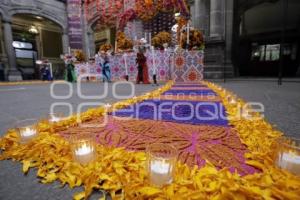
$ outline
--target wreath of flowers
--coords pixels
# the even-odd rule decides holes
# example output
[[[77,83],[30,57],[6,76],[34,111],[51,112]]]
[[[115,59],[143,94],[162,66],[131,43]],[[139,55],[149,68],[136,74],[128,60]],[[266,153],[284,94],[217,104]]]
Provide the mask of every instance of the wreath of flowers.
[[[204,48],[204,40],[202,32],[196,29],[191,29],[189,33],[189,49],[192,50],[203,50]],[[183,33],[181,34],[183,34],[180,43],[182,48],[185,48],[187,44],[187,32]]]
[[[77,50],[76,49],[75,54],[76,61],[81,62],[85,61],[86,59],[84,53],[83,54],[82,50]]]
[[[100,46],[100,51],[106,52],[112,49],[112,45],[110,44],[104,44]]]
[[[133,47],[133,41],[127,38],[124,32],[118,32],[117,35],[117,46],[118,50],[131,50]]]
[[[152,44],[155,48],[159,48],[162,49],[164,44],[166,44],[170,45],[172,40],[171,34],[167,32],[163,31],[164,32],[159,32],[157,35],[153,37],[151,42]]]

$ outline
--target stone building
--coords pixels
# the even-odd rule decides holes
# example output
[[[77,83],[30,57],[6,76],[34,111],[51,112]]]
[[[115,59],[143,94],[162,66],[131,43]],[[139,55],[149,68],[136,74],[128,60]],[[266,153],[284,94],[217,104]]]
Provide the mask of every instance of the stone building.
[[[299,75],[300,51],[300,4],[300,0],[189,0],[192,25],[204,33],[206,43],[205,56],[205,78],[217,78],[239,76],[276,76],[280,73],[284,76],[292,77]],[[29,79],[38,78],[37,72],[38,68],[33,62],[38,59],[47,59],[54,64],[54,77],[58,78],[62,76],[64,65],[59,55],[68,52],[68,48],[73,41],[73,36],[70,31],[80,36],[80,46],[86,54],[93,56],[100,44],[107,42],[114,44],[116,29],[97,30],[96,26],[97,16],[87,22],[83,16],[85,11],[83,5],[80,13],[73,10],[78,8],[68,7],[67,0],[1,0],[0,5],[1,25],[0,34],[0,58],[5,70],[5,77],[10,80]],[[67,11],[73,12],[74,16],[80,18],[81,31],[71,27]],[[137,30],[143,30],[142,23],[136,23]]]
[[[0,54],[1,62],[5,67],[5,74],[7,79],[12,81],[22,79],[22,74],[25,74],[24,79],[35,79],[37,70],[35,64],[35,60],[40,59],[47,59],[54,64],[55,71],[57,74],[64,65],[59,55],[66,51],[69,45],[68,36],[67,22],[66,5],[64,1],[50,0],[2,0],[0,3],[1,32],[0,33]],[[28,30],[30,29],[34,30],[31,32]]]

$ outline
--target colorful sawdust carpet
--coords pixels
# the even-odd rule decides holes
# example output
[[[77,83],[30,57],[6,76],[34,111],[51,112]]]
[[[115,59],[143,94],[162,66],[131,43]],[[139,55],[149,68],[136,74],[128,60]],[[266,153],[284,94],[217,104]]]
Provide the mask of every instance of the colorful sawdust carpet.
[[[251,116],[259,118],[251,120],[242,116],[238,118],[235,117],[247,103],[237,97],[237,104],[229,103],[228,95],[234,94],[214,84],[208,82],[196,83],[176,83],[170,82],[161,88],[141,96],[115,103],[108,111],[105,107],[94,108],[80,114],[79,118],[84,123],[78,124],[77,115],[54,124],[41,120],[38,125],[39,135],[28,143],[22,145],[15,129],[13,129],[0,139],[0,160],[11,159],[23,163],[23,172],[27,173],[30,168],[37,168],[37,175],[43,183],[51,183],[58,179],[63,185],[67,184],[72,188],[78,186],[84,186],[84,190],[73,197],[77,200],[87,199],[94,190],[104,190],[110,193],[113,199],[154,199],[158,200],[169,199],[276,199],[287,199],[292,200],[299,199],[300,193],[300,178],[275,166],[274,162],[274,145],[282,133],[276,130],[257,113],[247,107],[244,111],[251,111]],[[149,182],[146,165],[147,156],[144,152],[147,145],[155,142],[172,144],[178,149],[178,161],[176,165],[172,183],[161,188],[153,187]],[[95,161],[83,166],[73,160],[72,153],[72,137],[81,134],[91,136],[100,144],[95,146],[98,155]],[[108,122],[103,126],[103,122]]]
[[[220,169],[225,167],[229,168],[231,172],[238,171],[241,175],[252,174],[258,170],[246,164],[244,155],[247,151],[246,146],[242,144],[235,130],[228,124],[225,109],[220,100],[212,90],[205,85],[185,84],[174,84],[171,89],[162,94],[162,98],[150,99],[134,104],[110,114],[107,119],[102,118],[93,120],[86,123],[79,127],[74,127],[60,133],[65,136],[86,133],[94,135],[97,142],[103,145],[107,145],[115,147],[124,147],[129,150],[141,151],[145,151],[148,144],[156,143],[171,144],[178,150],[178,159],[192,167],[197,164],[200,167],[205,166],[206,159]],[[108,121],[101,129],[98,125],[103,124],[104,120]],[[209,101],[209,95],[212,95],[214,101]],[[182,99],[181,94],[183,95],[191,98]]]

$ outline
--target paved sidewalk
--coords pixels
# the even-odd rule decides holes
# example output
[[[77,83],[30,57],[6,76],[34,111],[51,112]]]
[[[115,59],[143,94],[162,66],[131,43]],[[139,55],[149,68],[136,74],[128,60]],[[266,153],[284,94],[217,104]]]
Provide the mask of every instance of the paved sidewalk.
[[[218,84],[234,92],[239,96],[248,101],[262,102],[265,106],[265,114],[266,118],[270,123],[274,124],[287,135],[296,136],[300,137],[300,83],[288,82],[278,87],[277,82],[267,81],[230,81],[223,83],[219,81]],[[80,187],[72,190],[67,187],[61,188],[58,182],[46,185],[39,183],[39,179],[36,176],[36,170],[32,168],[27,175],[23,175],[21,164],[16,162],[8,161],[0,161],[0,200],[71,200],[74,193],[81,191]],[[57,100],[52,99],[49,92],[51,87],[46,84],[41,85],[11,86],[0,86],[0,106],[1,110],[0,121],[0,136],[8,128],[13,126],[15,119],[35,118],[39,118],[48,114],[50,105]],[[75,84],[73,84],[74,93],[71,98],[64,100],[59,100],[59,102],[70,102],[75,111],[80,103],[87,102],[100,102],[96,99],[92,100],[83,100],[78,97]],[[96,84],[90,83],[83,85],[85,94],[95,95],[95,91],[100,94],[103,89],[102,83]],[[135,95],[139,95],[156,88],[149,85],[137,85]],[[106,98],[101,101],[104,103],[119,101],[109,92]],[[128,86],[120,86],[118,93],[124,95],[130,92]],[[66,95],[66,88],[56,86],[56,94]],[[66,112],[66,108],[61,108],[60,112]],[[97,199],[97,195],[89,199]],[[109,90],[110,92],[112,87],[110,83]]]
[[[214,82],[232,91],[247,101],[260,102],[265,106],[265,117],[268,122],[276,126],[280,130],[287,135],[291,136],[300,137],[300,82],[285,82],[281,85],[278,85],[276,81],[248,81],[244,80],[240,81],[231,81],[229,80],[225,83],[217,81]]]

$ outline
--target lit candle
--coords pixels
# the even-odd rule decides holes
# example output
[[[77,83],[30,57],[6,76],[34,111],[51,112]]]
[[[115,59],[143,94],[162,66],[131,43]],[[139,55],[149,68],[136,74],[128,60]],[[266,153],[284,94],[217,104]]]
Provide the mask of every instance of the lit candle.
[[[58,117],[52,115],[49,121],[53,123],[59,122],[61,119]]]
[[[35,135],[36,135],[37,131],[36,130],[32,128],[26,127],[25,130],[21,130],[20,134],[21,134],[22,137],[31,137]]]
[[[298,155],[292,152],[283,152],[281,156],[278,161],[278,166],[282,168],[283,169],[287,170],[297,175],[300,175],[300,155]]]
[[[36,129],[32,127],[23,127],[25,128],[20,128],[19,131],[20,138],[20,142],[24,144],[25,143],[26,143],[35,137],[37,134],[38,133]]]
[[[75,156],[75,160],[81,164],[85,165],[94,160],[95,156],[94,157],[95,153],[94,148],[92,145],[85,142],[86,143],[82,143],[82,145],[75,149],[74,156]]]
[[[85,143],[83,145],[76,150],[75,151],[76,155],[80,155],[79,156],[90,154],[92,151],[93,153],[93,148],[89,146]]]
[[[232,97],[229,103],[232,104],[236,104],[236,100],[233,98]]]
[[[172,165],[164,160],[163,159],[161,160],[155,160],[151,161],[150,172],[150,180],[154,185],[161,186],[165,184],[169,184],[172,180]]]
[[[105,107],[108,108],[112,107],[112,105],[108,103],[109,104],[105,104]]]

